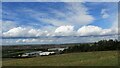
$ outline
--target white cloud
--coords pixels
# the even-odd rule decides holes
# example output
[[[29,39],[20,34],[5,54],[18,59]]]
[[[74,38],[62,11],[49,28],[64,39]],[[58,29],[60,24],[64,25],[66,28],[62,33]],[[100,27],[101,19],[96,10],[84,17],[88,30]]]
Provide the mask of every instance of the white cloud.
[[[103,9],[101,10],[102,18],[108,18],[110,15],[106,12],[109,10],[105,9]]]
[[[29,35],[32,36],[40,36],[42,33],[42,31],[38,29],[30,29],[28,32]]]
[[[39,29],[35,29],[27,27],[25,28],[26,27],[22,28],[24,27],[16,27],[14,28],[13,28],[7,31],[8,32],[3,32],[3,36],[6,37],[30,37],[43,36],[50,36],[51,34],[51,33],[45,30],[44,31]]]
[[[109,16],[109,14],[105,13],[107,14],[103,14],[102,18],[108,18]]]
[[[54,40],[50,39],[18,39],[14,41],[17,43],[35,43],[42,42],[40,43],[45,42],[52,42]]]
[[[51,11],[47,13],[45,12],[37,12],[33,10],[31,11],[27,11],[32,14],[29,14],[30,16],[36,19],[41,22],[48,24],[51,24],[55,26],[71,25],[76,25],[80,26],[92,23],[95,19],[92,15],[90,15],[88,11],[89,9],[81,3],[80,2],[76,3],[78,2],[74,3],[76,2],[72,3],[65,3],[65,7],[63,7],[63,11],[58,9],[53,9],[49,8],[49,11]]]
[[[68,10],[67,13],[63,14],[67,16],[65,17],[68,23],[70,23],[72,25],[84,25],[92,23],[95,19],[92,15],[90,15],[88,11],[90,9],[88,8],[81,3],[77,2],[79,3],[74,2],[72,3],[66,3],[67,5],[65,8]]]
[[[106,29],[102,29],[101,27],[89,25],[88,26],[84,26],[78,29],[77,34],[77,35],[82,36],[95,35],[106,35],[113,34],[117,34],[117,29],[110,29],[112,28]]]
[[[112,39],[116,39],[119,37],[116,35],[112,35],[114,36],[104,36],[100,37],[102,36],[98,37],[91,37],[93,36],[87,37],[78,37],[76,36],[72,37],[68,37],[67,38],[65,37],[56,38],[56,37],[51,38],[53,37],[48,38],[44,38],[34,39],[3,39],[2,41],[3,45],[8,44],[6,45],[10,44],[8,45],[12,44],[13,45],[18,44],[16,45],[21,44],[27,44],[25,43],[30,44],[34,44],[32,43],[39,44],[56,44],[69,43],[81,43],[92,42],[96,42],[100,40],[106,39],[107,40]]]
[[[118,16],[119,13],[116,13],[114,17],[112,18],[113,22],[111,27],[109,28],[111,29],[113,33],[117,33],[117,35],[119,31],[120,33],[120,31],[117,30],[120,30],[120,28],[118,20],[119,17]]]
[[[111,27],[112,29],[117,28],[119,28],[119,21],[118,23],[119,19],[118,20],[119,17],[118,16],[120,13],[116,13],[115,17],[113,18],[113,22]]]
[[[0,37],[2,37],[2,20],[0,20]],[[1,43],[1,39],[0,41]]]
[[[16,36],[25,36],[27,31],[27,29],[26,28],[18,27],[16,28],[11,29],[7,32],[5,32],[4,31],[3,36],[9,36],[7,37],[11,36],[9,37],[13,36],[11,37]]]
[[[100,35],[100,33],[102,30],[102,28],[96,26],[92,26],[91,25],[87,26],[84,26],[78,29],[77,33],[79,33],[77,34],[81,36],[94,35]]]
[[[61,26],[56,29],[55,32],[56,35],[65,36],[69,36],[74,34],[74,26],[67,25],[65,26]]]
[[[7,31],[11,29],[16,27],[17,25],[15,22],[11,21],[2,21],[0,24],[1,27],[2,25],[2,29],[3,33],[5,31]]]
[[[38,35],[39,36],[49,36],[47,37],[42,37],[37,39],[31,38],[33,39],[27,38],[29,39],[3,39],[2,43],[5,44],[22,44],[20,43],[24,44],[29,43],[29,44],[34,43],[44,44],[59,43],[78,43],[83,42],[81,43],[86,42],[93,42],[98,41],[104,39],[117,39],[117,34],[116,36],[112,36],[98,37],[76,37],[78,36],[82,36],[97,35],[101,35],[116,34],[117,32],[117,30],[115,29],[103,29],[100,27],[91,25],[85,26],[80,27],[78,30],[74,30],[74,26],[68,25],[64,25],[66,26],[61,26],[57,28],[56,29],[54,32],[50,32],[45,30],[40,30],[36,29],[26,28],[19,27],[11,29],[7,32],[3,32],[3,36],[8,37],[12,37],[10,36],[16,37],[23,36],[27,37],[25,36],[34,36],[34,37]],[[61,38],[53,37],[49,37],[52,36],[70,36],[66,38],[67,37],[59,37]]]
[[[66,21],[59,20],[57,19],[45,18],[41,18],[43,19],[38,19],[41,21],[45,23],[50,24],[56,26],[58,26],[67,25],[71,23],[67,23]]]
[[[18,39],[14,42],[18,43],[22,42],[23,43],[30,43],[33,42],[31,43],[35,42],[39,42],[39,39]]]
[[[113,28],[115,29],[111,28],[107,29],[103,29],[100,27],[91,25],[85,26],[80,27],[77,31],[73,28],[75,27],[70,25],[65,25],[63,26],[57,27],[54,32],[52,32],[50,31],[37,29],[29,28],[25,27],[27,28],[19,27],[13,28],[6,32],[3,32],[3,36],[6,37],[31,37],[46,36],[81,36],[96,35],[104,35],[113,34],[117,34],[118,30],[118,28]]]

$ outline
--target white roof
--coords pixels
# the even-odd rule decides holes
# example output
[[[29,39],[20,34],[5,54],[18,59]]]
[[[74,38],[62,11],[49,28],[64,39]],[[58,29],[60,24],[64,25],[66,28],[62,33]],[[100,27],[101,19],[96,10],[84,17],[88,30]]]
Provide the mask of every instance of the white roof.
[[[49,48],[51,49],[47,49],[50,50],[63,50],[67,48]]]

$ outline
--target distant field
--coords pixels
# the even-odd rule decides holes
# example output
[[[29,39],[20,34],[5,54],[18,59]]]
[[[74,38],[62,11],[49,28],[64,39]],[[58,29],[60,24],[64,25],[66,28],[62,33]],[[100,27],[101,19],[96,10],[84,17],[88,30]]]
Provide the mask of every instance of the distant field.
[[[37,57],[31,58],[17,59],[7,60],[3,61],[3,66],[114,66],[118,65],[118,58],[117,51],[101,51],[97,52],[85,52],[75,53],[71,53],[56,55],[49,56]]]

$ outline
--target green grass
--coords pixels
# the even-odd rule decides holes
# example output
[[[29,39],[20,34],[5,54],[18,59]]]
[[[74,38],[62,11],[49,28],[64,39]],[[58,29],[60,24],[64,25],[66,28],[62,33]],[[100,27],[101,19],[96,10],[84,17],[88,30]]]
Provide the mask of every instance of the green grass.
[[[3,61],[3,66],[114,66],[118,65],[118,56],[117,51],[101,51],[97,52],[88,52],[72,53],[63,54],[57,55],[47,56],[39,57],[41,56],[32,58],[16,59],[8,60]]]

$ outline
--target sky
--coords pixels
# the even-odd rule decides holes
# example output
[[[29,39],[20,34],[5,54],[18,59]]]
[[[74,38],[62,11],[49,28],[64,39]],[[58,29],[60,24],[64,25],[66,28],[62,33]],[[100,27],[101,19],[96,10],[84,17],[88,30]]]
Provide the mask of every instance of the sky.
[[[2,38],[3,36],[2,43],[3,45],[24,44],[51,44],[70,43],[79,43],[94,42],[105,39],[117,39],[118,27],[118,3],[116,2],[3,2],[2,5],[2,21],[0,24],[1,26],[2,24]]]
[[[119,2],[120,0],[2,0],[2,2]]]

